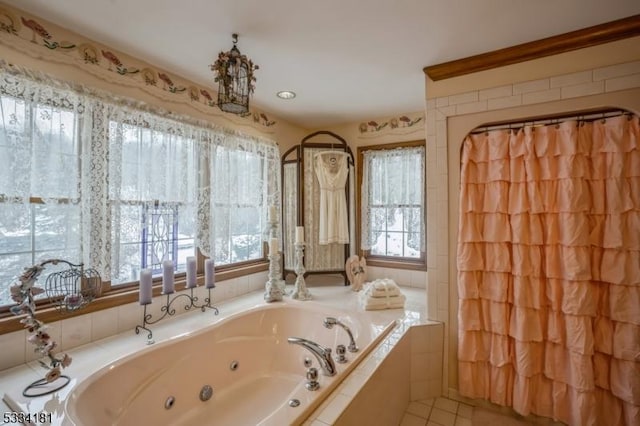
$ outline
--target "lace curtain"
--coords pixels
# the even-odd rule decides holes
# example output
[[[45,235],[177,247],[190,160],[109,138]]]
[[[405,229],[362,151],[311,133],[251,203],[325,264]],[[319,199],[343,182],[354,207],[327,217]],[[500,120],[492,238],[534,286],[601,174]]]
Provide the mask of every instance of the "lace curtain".
[[[93,246],[83,244],[82,237],[90,229],[91,211],[85,196],[92,191],[91,184],[83,179],[86,171],[83,165],[90,156],[91,114],[96,105],[94,101],[73,91],[34,82],[4,72],[0,81],[0,118],[3,130],[0,134],[0,234],[0,283],[9,284],[24,267],[49,258],[65,258],[90,263]],[[8,300],[7,286],[0,286],[0,304]],[[55,271],[48,267],[47,274]]]
[[[44,76],[6,68],[0,81],[0,117],[4,130],[0,135],[0,208],[3,218],[11,216],[13,221],[3,220],[0,226],[2,236],[0,252],[21,252],[29,238],[20,236],[29,217],[37,217],[38,209],[47,209],[47,215],[56,218],[50,223],[41,223],[42,233],[57,235],[56,241],[44,241],[52,248],[45,257],[64,257],[97,269],[105,280],[112,279],[116,282],[137,278],[137,271],[125,266],[123,259],[129,255],[128,243],[140,243],[140,235],[154,232],[160,227],[170,227],[175,237],[200,248],[206,255],[214,253],[216,244],[226,244],[223,238],[216,239],[216,224],[234,217],[234,209],[248,201],[256,207],[255,233],[262,242],[267,240],[269,231],[266,225],[267,205],[280,206],[280,176],[279,149],[275,143],[224,129],[185,117],[178,117],[162,111],[150,112],[145,105],[79,86],[73,86]],[[12,274],[3,281],[9,282],[33,259],[6,255],[1,266]],[[214,199],[225,191],[238,197],[227,201],[229,206],[225,213],[215,209]],[[233,175],[215,171],[238,158],[252,165],[250,173],[236,162]],[[168,218],[174,218],[181,226],[171,228]],[[15,268],[4,265],[9,257]],[[143,264],[142,254],[137,254],[139,266]],[[237,191],[236,185],[241,185],[246,191]],[[18,237],[11,239],[3,236],[14,234]],[[136,219],[148,215],[146,222]]]
[[[203,130],[186,124],[115,105],[105,107],[108,120],[108,162],[102,170],[108,171],[110,223],[111,237],[111,282],[126,282],[138,279],[140,266],[160,272],[164,260],[173,260],[177,270],[184,270],[187,256],[193,255],[195,244],[195,230],[197,226],[198,164],[199,145],[203,138]]]
[[[298,163],[288,163],[283,166],[284,176],[283,174],[284,186],[283,200],[284,208],[283,223],[286,233],[282,238],[286,241],[284,255],[284,265],[286,270],[294,270],[296,265],[295,244],[295,230],[297,225],[298,211]]]
[[[250,260],[262,257],[262,242],[266,240],[268,229],[266,212],[267,206],[276,202],[275,192],[269,192],[269,187],[277,182],[269,176],[277,166],[255,150],[240,149],[228,143],[214,147],[212,155],[212,196],[215,243],[215,261],[220,264]]]
[[[460,394],[467,397],[488,399],[497,404],[511,406],[520,414],[534,413],[574,425],[640,425],[640,231],[640,119],[636,116],[620,116],[592,122],[566,121],[560,124],[535,128],[527,126],[517,131],[498,130],[468,136],[463,143],[457,264],[458,268],[459,316],[458,358]]]
[[[384,229],[405,234],[404,242],[397,243],[405,245],[404,252],[411,250],[418,253],[425,251],[424,225],[424,165],[425,151],[424,147],[407,147],[383,150],[368,150],[363,152],[363,176],[361,197],[362,203],[361,211],[362,227],[361,247],[365,250],[371,250],[379,246],[385,247],[388,237]]]

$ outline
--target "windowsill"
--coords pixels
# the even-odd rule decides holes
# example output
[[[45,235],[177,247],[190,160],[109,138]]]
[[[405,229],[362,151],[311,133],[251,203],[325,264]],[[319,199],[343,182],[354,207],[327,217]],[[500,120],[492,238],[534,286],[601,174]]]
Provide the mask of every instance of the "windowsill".
[[[402,258],[396,259],[387,257],[373,256],[370,255],[366,257],[367,266],[390,268],[398,269],[422,271],[426,271],[427,267],[426,263],[423,259],[419,259],[411,260],[413,259]]]
[[[54,307],[46,306],[36,311],[38,320],[48,323],[83,315],[94,312],[119,306],[137,301],[139,298],[138,285],[130,285],[125,288],[115,289],[102,295],[91,302],[84,308],[74,312],[69,312],[61,313]],[[215,276],[216,282],[223,281],[268,270],[269,264],[267,261],[262,260],[254,262],[236,267],[226,267],[220,271],[216,271]],[[0,319],[0,335],[11,332],[20,330],[25,327],[19,322],[24,316],[16,316],[7,311]],[[161,279],[155,279],[153,289],[153,296],[159,296],[162,292],[162,286]],[[176,278],[176,292],[181,291],[185,289],[185,279],[184,274],[180,277]],[[197,281],[198,286],[204,285],[204,274],[198,274]]]

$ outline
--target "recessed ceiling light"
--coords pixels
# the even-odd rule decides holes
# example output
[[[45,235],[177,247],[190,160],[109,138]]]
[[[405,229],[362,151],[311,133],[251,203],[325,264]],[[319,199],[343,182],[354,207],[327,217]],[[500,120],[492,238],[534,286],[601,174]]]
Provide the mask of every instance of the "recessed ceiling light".
[[[291,91],[281,91],[277,93],[277,95],[279,98],[287,100],[292,99],[296,97],[296,93]]]

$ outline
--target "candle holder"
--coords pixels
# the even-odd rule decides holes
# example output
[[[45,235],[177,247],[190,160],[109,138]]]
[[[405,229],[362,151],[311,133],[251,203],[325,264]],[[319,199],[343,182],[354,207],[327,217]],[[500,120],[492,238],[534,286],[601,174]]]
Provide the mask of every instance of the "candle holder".
[[[268,260],[269,258],[269,278],[265,286],[265,291],[264,298],[266,302],[281,301],[285,293],[286,283],[282,278],[282,273],[280,265],[281,257],[279,251],[274,253],[269,253]],[[275,215],[268,217],[269,231],[269,238],[277,238],[278,220]]]
[[[181,298],[185,298],[188,300],[188,304],[184,306],[184,311],[189,311],[193,308],[199,309],[204,312],[208,309],[212,309],[215,315],[219,314],[218,308],[212,305],[211,288],[215,288],[215,284],[213,287],[207,289],[208,294],[203,304],[198,304],[199,299],[197,295],[194,295],[194,288],[190,288],[189,294],[185,293],[180,293],[173,296],[170,294],[166,294],[166,302],[162,305],[160,310],[161,314],[158,318],[154,319],[152,314],[147,314],[147,308],[148,304],[144,304],[143,319],[142,325],[136,325],[134,333],[139,334],[141,330],[147,331],[147,344],[150,345],[154,343],[153,336],[153,332],[146,326],[155,324],[167,316],[173,316],[176,312],[172,305],[175,301]]]
[[[269,254],[269,267],[268,280],[265,285],[265,289],[264,300],[269,303],[277,301],[282,301],[284,292],[281,288],[279,276],[279,266],[277,269],[275,264],[279,264],[280,258],[279,252],[274,254]]]
[[[286,286],[285,280],[280,277],[282,277],[281,264],[281,256],[279,251],[274,256],[274,261],[272,262],[270,261],[270,270],[271,268],[271,263],[273,263],[274,274],[275,280],[275,284],[283,295],[285,294]]]
[[[306,287],[306,284],[304,278],[305,268],[303,259],[305,243],[303,242],[295,242],[296,259],[296,263],[295,268],[296,278],[293,292],[291,295],[291,299],[304,300],[308,300],[312,299],[312,295]]]

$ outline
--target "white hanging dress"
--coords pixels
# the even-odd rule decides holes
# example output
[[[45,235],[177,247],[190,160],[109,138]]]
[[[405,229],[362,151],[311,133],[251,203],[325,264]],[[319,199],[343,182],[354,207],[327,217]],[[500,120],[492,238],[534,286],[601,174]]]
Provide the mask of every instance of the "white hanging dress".
[[[345,188],[348,175],[348,154],[344,152],[332,151],[317,153],[314,159],[314,167],[318,180],[320,189],[319,236],[319,245],[325,245],[334,243],[343,244],[349,244],[348,220]]]

